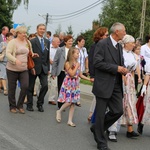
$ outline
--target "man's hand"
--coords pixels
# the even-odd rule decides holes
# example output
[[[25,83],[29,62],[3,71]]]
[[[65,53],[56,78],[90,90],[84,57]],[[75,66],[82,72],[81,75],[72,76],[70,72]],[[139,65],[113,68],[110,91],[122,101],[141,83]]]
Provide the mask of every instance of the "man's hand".
[[[50,58],[50,63],[52,66],[53,62]]]
[[[51,78],[54,79],[55,79],[56,76],[53,76],[52,74]]]
[[[36,72],[34,68],[31,69],[31,74],[34,75],[36,75]]]
[[[32,58],[40,57],[39,56],[39,54],[35,53],[33,53]]]
[[[122,66],[118,66],[118,72],[122,74],[122,75],[126,75],[128,72],[127,68],[126,68]]]

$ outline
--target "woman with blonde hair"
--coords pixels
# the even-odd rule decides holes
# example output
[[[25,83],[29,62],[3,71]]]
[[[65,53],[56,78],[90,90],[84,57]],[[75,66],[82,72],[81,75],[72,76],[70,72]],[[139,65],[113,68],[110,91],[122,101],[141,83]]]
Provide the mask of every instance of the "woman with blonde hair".
[[[27,60],[29,51],[29,47],[31,47],[31,43],[28,41],[27,40],[27,34],[26,36],[27,28],[24,26],[20,26],[16,28],[16,32],[17,38],[14,39],[9,42],[6,49],[6,56],[8,60],[6,67],[7,69],[8,87],[8,98],[9,102],[10,112],[14,113],[18,113],[17,112],[18,109],[19,113],[24,114],[25,112],[23,108],[23,105],[27,90],[28,86],[28,81],[29,77],[28,75]],[[20,83],[20,92],[19,97],[17,103],[16,102],[15,91],[16,93],[16,84],[18,80]],[[36,57],[39,55],[32,53],[32,57]],[[31,50],[32,52],[32,49]]]

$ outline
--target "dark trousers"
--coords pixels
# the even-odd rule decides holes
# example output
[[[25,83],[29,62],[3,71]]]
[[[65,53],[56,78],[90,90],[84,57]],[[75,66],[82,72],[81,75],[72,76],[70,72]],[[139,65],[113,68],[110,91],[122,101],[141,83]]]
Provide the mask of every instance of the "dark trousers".
[[[40,90],[38,97],[37,103],[37,107],[42,106],[44,103],[44,98],[48,90],[48,75],[46,74],[42,71],[39,75],[32,75],[29,71],[29,85],[27,93],[27,97],[28,101],[27,102],[27,107],[32,107],[33,105],[33,96],[35,81],[38,76],[39,78],[41,87]]]
[[[100,147],[107,146],[107,141],[104,132],[105,131],[114,123],[120,118],[123,113],[122,95],[121,87],[120,84],[115,84],[113,92],[111,97],[107,99],[105,98],[96,97],[96,120],[94,128],[95,128],[95,132],[97,139],[98,144]],[[106,110],[108,106],[110,111],[106,114]]]
[[[58,96],[64,79],[65,77],[66,76],[64,71],[60,71],[62,72],[58,75],[57,81],[58,91]],[[63,104],[64,103],[58,102],[58,108],[62,108],[61,107]]]
[[[25,97],[27,92],[28,84],[29,77],[28,75],[28,71],[19,72],[13,71],[7,69],[6,72],[7,70],[8,86],[8,95],[9,105],[10,109],[15,108],[23,108],[23,105]],[[20,92],[17,104],[16,105],[16,100],[15,96],[17,81],[21,82],[20,83],[20,90],[21,88]]]
[[[136,73],[134,76],[135,86],[136,92],[138,92],[138,75]]]

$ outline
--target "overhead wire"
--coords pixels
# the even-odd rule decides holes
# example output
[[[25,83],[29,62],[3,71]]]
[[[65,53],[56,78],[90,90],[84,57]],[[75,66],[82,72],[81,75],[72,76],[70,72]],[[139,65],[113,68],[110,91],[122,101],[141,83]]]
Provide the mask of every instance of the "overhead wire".
[[[67,16],[73,14],[75,14],[81,11],[83,11],[83,10],[88,8],[91,7],[91,6],[96,4],[100,2],[100,0],[97,1],[79,10],[75,11],[71,13],[60,15],[50,15],[56,17]]]
[[[52,20],[62,20],[74,17],[78,15],[84,14],[83,13],[88,11],[93,8],[104,2],[106,0],[104,0],[100,1],[98,3],[98,1],[94,3],[93,4],[86,7],[78,11],[73,12],[69,14],[68,14],[61,15],[65,17],[56,18],[58,17],[54,18],[53,19],[53,15],[50,15],[51,19]],[[85,8],[86,8],[86,9],[85,10]]]

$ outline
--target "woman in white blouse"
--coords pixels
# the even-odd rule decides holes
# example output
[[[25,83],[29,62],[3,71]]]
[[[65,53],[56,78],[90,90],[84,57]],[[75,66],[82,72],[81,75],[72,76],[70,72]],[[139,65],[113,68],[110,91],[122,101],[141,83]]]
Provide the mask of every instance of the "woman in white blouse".
[[[123,76],[124,88],[124,96],[123,101],[124,109],[124,113],[122,117],[122,122],[123,124],[127,124],[127,131],[126,136],[129,138],[140,136],[138,134],[133,131],[133,124],[137,124],[138,123],[138,119],[137,115],[136,106],[137,99],[136,98],[136,94],[134,80],[134,74],[135,70],[138,72],[139,76],[138,75],[139,81],[140,82],[141,82],[139,70],[139,66],[137,62],[136,56],[135,55],[132,51],[135,45],[135,39],[130,35],[125,35],[125,36],[122,41],[124,46],[123,47],[123,54],[125,66],[126,66],[129,72],[129,73],[126,74],[126,76]]]

